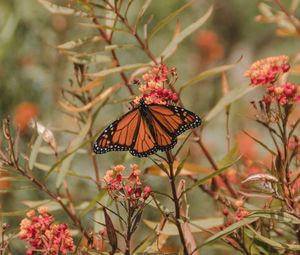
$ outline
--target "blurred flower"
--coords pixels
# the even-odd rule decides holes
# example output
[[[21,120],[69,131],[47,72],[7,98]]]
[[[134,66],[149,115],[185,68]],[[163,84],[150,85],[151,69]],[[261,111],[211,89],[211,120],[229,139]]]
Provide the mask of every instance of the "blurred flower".
[[[198,35],[196,39],[196,43],[198,47],[199,47],[201,52],[201,56],[203,60],[203,62],[211,62],[216,61],[222,58],[224,54],[224,48],[222,44],[221,44],[218,36],[215,32],[211,31],[203,31],[198,34]]]
[[[29,218],[25,218],[21,221],[20,226],[19,238],[27,241],[30,246],[27,250],[26,254],[28,255],[35,254],[35,251],[39,251],[44,254],[51,255],[55,255],[60,253],[65,254],[69,252],[74,252],[75,246],[69,230],[66,224],[53,224],[54,220],[55,220],[53,216],[48,213],[48,209],[44,207],[38,209],[39,216],[38,214],[37,216],[34,210],[31,210],[25,215]]]
[[[26,131],[31,120],[37,117],[39,113],[39,109],[37,105],[36,105],[32,103],[26,102],[18,105],[17,106],[15,110],[14,117],[14,122],[17,128],[19,128],[21,132],[25,132]]]
[[[252,159],[256,157],[257,155],[257,151],[256,142],[249,136],[243,132],[241,132],[237,134],[236,138],[240,152],[242,156],[248,159]],[[255,137],[259,137],[259,136],[256,132],[248,131],[246,132],[250,133],[250,134]]]
[[[66,17],[63,15],[53,15],[52,18],[52,24],[54,28],[57,32],[64,32],[67,28],[68,25]]]
[[[251,65],[251,67],[245,72],[245,76],[250,78],[251,82],[251,84],[256,86],[262,85],[266,85],[275,82],[280,74],[284,73],[289,71],[290,67],[288,63],[289,57],[284,55],[279,56],[271,57],[270,57],[257,61]]]
[[[3,193],[3,191],[8,189],[10,187],[11,183],[8,179],[7,177],[11,176],[10,175],[9,172],[5,171],[7,170],[2,170],[1,167],[1,163],[0,165],[0,191],[2,191]],[[7,179],[4,180],[4,178],[7,178]]]
[[[143,98],[146,104],[156,103],[157,104],[165,104],[169,102],[177,103],[178,99],[178,95],[175,93],[164,87],[164,82],[168,81],[168,76],[171,72],[172,77],[177,77],[176,69],[172,68],[170,71],[167,66],[163,64],[154,67],[147,73],[142,76],[143,80],[144,81],[136,80],[136,82],[139,86],[140,93],[142,94],[134,99],[134,104],[139,105],[140,100]]]

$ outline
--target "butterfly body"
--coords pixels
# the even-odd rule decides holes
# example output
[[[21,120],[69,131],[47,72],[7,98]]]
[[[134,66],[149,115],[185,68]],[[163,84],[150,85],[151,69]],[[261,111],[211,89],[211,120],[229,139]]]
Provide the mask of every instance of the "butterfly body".
[[[147,104],[141,98],[140,104],[107,127],[97,139],[93,149],[95,153],[102,154],[111,151],[129,151],[132,155],[140,157],[145,157],[159,151],[167,151],[173,148],[177,142],[177,136],[184,132],[185,130],[197,127],[201,124],[201,119],[195,114],[183,108],[171,105]]]

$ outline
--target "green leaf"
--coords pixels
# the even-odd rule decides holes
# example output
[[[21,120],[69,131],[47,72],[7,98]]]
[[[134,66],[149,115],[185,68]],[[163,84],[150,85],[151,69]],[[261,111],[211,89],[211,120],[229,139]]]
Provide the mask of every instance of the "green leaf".
[[[62,51],[66,50],[70,50],[88,43],[93,42],[98,42],[103,40],[101,36],[95,36],[91,37],[85,37],[69,41],[64,43],[57,46],[57,49]]]
[[[33,191],[37,190],[37,189],[31,186],[25,186],[21,187],[13,187],[9,189],[0,189],[0,194],[3,193],[11,192],[24,191]]]
[[[175,175],[176,177],[179,173],[180,175],[180,173],[184,166],[186,162],[186,161],[190,155],[190,150],[185,157],[179,164],[176,170]]]
[[[73,62],[79,64],[91,64],[106,63],[111,62],[111,58],[107,56],[98,54],[77,54],[79,55],[70,56],[69,59]]]
[[[224,72],[229,70],[235,66],[237,64],[233,64],[229,65],[225,65],[213,68],[206,71],[202,72],[186,82],[181,86],[179,90],[179,94],[181,94],[183,90],[197,84],[197,82],[199,82],[208,78],[213,77]]]
[[[198,219],[189,221],[190,228],[193,234],[194,233],[199,233],[207,229],[220,226],[224,223],[224,218],[222,217],[214,217],[216,218]],[[167,221],[161,233],[165,234],[169,236],[173,236],[178,235],[178,230],[175,224],[169,221]],[[147,220],[143,220],[144,223],[150,228],[154,230],[158,229],[157,228],[160,224],[160,222],[158,222]]]
[[[108,30],[121,32],[128,33],[130,32],[127,29],[123,28],[118,28],[114,26],[115,27],[105,25],[89,23],[79,23],[80,26],[92,28]]]
[[[245,218],[240,221],[233,224],[223,230],[218,232],[207,239],[199,246],[202,247],[216,241],[217,240],[232,233],[233,231],[242,227],[258,220],[258,218]]]
[[[140,9],[139,14],[138,14],[136,19],[135,26],[137,28],[141,19],[150,5],[152,1],[153,0],[145,0],[143,5]]]
[[[300,251],[300,245],[296,245],[284,243],[281,243],[274,240],[268,238],[262,235],[257,232],[252,228],[249,226],[248,225],[248,229],[245,229],[245,233],[251,238],[259,240],[275,248],[280,249],[295,251]]]
[[[108,69],[95,73],[90,73],[86,74],[87,76],[94,77],[102,77],[117,73],[118,73],[135,69],[142,67],[149,66],[149,64],[138,63],[136,64],[131,64],[120,66],[121,67],[116,67]]]
[[[180,8],[173,12],[156,24],[149,34],[148,38],[149,38],[150,41],[152,37],[164,27],[172,20],[176,17],[191,5],[194,1],[191,1],[182,6]]]
[[[24,214],[28,211],[26,210],[22,210],[24,211],[20,211],[4,212],[0,211],[0,216],[6,217],[10,217],[21,216],[26,215]]]
[[[217,164],[218,168],[222,168],[233,164],[233,162],[236,162],[240,157],[239,150],[237,144],[235,144],[233,148],[220,160],[217,161]]]
[[[63,181],[70,167],[71,163],[73,159],[76,154],[76,152],[81,146],[81,144],[84,140],[90,129],[92,122],[92,118],[90,114],[87,122],[80,132],[75,138],[70,145],[67,150],[67,153],[69,153],[69,156],[63,160],[61,168],[58,175],[56,183],[56,187],[59,188]]]
[[[28,200],[22,201],[22,203],[32,209],[37,208],[43,206],[47,206],[48,210],[51,212],[55,211],[62,210],[62,206],[55,201],[50,200],[52,199],[46,199],[44,200],[40,200],[30,201]],[[62,199],[63,203],[67,204],[66,203],[69,201],[66,199]]]
[[[88,204],[86,208],[83,209],[80,213],[80,217],[83,217],[84,216],[90,211],[96,207],[97,202],[102,200],[105,195],[107,195],[107,193],[105,189],[102,189]]]
[[[104,206],[103,210],[105,219],[105,223],[107,232],[107,237],[108,235],[109,242],[112,248],[111,254],[114,254],[116,251],[118,246],[118,242],[116,232],[112,221]]]
[[[88,14],[81,11],[78,11],[74,9],[65,7],[59,6],[50,2],[51,1],[43,0],[36,0],[41,4],[51,13],[56,14],[67,15],[71,15],[83,17],[87,17],[88,15]]]
[[[223,159],[217,162],[219,169],[201,179],[197,180],[194,184],[186,189],[182,194],[183,194],[198,186],[203,184],[214,177],[218,175],[227,169],[238,161],[240,157],[238,153],[238,150],[236,145]]]
[[[273,219],[277,221],[294,224],[300,224],[300,219],[286,212],[276,211],[259,210],[251,213],[248,217],[260,217],[264,218]]]
[[[39,151],[39,149],[43,141],[43,136],[41,133],[37,138],[32,148],[32,149],[29,159],[29,169],[32,170],[34,166],[34,164],[37,158]]]
[[[202,25],[206,22],[211,15],[213,11],[213,7],[211,6],[208,10],[204,15],[204,16],[199,19],[195,22],[190,25],[173,38],[173,39],[167,46],[161,54],[159,58],[159,59],[164,58],[162,59],[167,59],[168,57],[172,55],[172,54],[180,43],[187,37],[194,32]]]
[[[204,119],[204,124],[212,120],[215,116],[226,108],[226,107],[245,95],[250,92],[257,88],[258,87],[252,87],[248,85],[247,86],[243,85],[232,90],[226,95],[222,97],[219,101],[213,108],[206,116]]]

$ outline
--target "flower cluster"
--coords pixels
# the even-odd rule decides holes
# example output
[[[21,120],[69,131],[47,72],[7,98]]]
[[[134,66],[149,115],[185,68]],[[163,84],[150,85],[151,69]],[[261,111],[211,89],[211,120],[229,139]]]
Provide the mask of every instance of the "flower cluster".
[[[289,82],[288,82],[281,85],[272,85],[268,87],[267,88],[267,94],[264,98],[263,100],[266,105],[269,105],[273,101],[280,103],[282,105],[291,104],[295,102],[300,102],[300,87],[293,83]]]
[[[255,86],[264,85],[266,86],[266,94],[263,99],[264,104],[268,106],[272,103],[278,103],[281,105],[286,105],[300,102],[300,87],[292,82],[287,82],[283,84],[275,84],[280,74],[285,73],[289,71],[290,67],[288,63],[288,57],[283,55],[283,56],[270,57],[265,59],[260,60],[256,62],[252,65],[248,71],[246,71],[245,76],[249,77],[251,81],[251,84]]]
[[[141,95],[135,98],[134,102],[137,106],[139,103],[141,98],[143,98],[146,104],[156,103],[157,104],[165,104],[169,102],[177,103],[178,99],[178,95],[163,86],[165,82],[173,82],[168,79],[168,74],[169,76],[170,72],[173,78],[177,77],[176,68],[172,68],[170,71],[165,64],[161,64],[160,66],[154,67],[148,72],[142,76],[142,81],[139,80],[135,82],[139,85],[139,88]]]
[[[27,250],[26,255],[32,255],[36,251],[41,251],[45,254],[50,255],[58,254],[60,253],[65,254],[68,252],[73,252],[75,248],[72,237],[70,236],[70,232],[66,224],[54,224],[54,217],[48,213],[48,209],[44,207],[38,208],[38,215],[36,215],[36,211],[32,210],[27,213],[27,217],[22,220],[20,224],[20,229],[19,238],[27,241],[31,245]]]
[[[129,201],[132,207],[136,207],[140,206],[151,194],[152,190],[150,186],[143,186],[140,177],[141,171],[138,166],[138,165],[134,164],[130,166],[132,172],[128,175],[124,175],[125,166],[121,165],[117,165],[112,169],[107,171],[103,179],[107,186],[107,189],[112,198],[116,199],[120,201]]]
[[[239,205],[237,209],[233,214],[230,214],[230,211],[226,208],[223,209],[223,214],[226,218],[226,222],[219,228],[222,230],[226,227],[227,227],[235,223],[240,221],[246,217],[250,215],[250,212],[242,206],[243,202],[242,202],[240,207]],[[241,201],[237,200],[235,204],[238,205]]]
[[[250,78],[251,82],[251,84],[256,86],[270,84],[276,81],[277,77],[281,74],[289,71],[290,67],[288,63],[288,57],[284,55],[279,56],[271,57],[270,57],[260,60],[256,62],[251,65],[250,69],[245,72],[245,76]]]

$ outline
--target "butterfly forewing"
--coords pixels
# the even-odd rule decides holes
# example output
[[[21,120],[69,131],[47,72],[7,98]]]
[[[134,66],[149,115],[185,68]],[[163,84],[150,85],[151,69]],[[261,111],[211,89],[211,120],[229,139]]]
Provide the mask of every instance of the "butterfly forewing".
[[[129,150],[132,145],[134,141],[134,137],[136,133],[136,130],[139,124],[141,117],[138,109],[134,109],[126,114],[121,118],[110,125],[105,129],[99,137],[94,145],[94,152],[100,154],[105,153],[109,151],[120,151]]]
[[[164,130],[173,136],[176,137],[185,131],[194,128],[198,127],[201,123],[201,119],[197,115],[192,112],[180,107],[169,105],[163,105],[153,104],[148,106],[148,110],[149,110],[151,114],[157,121]]]

